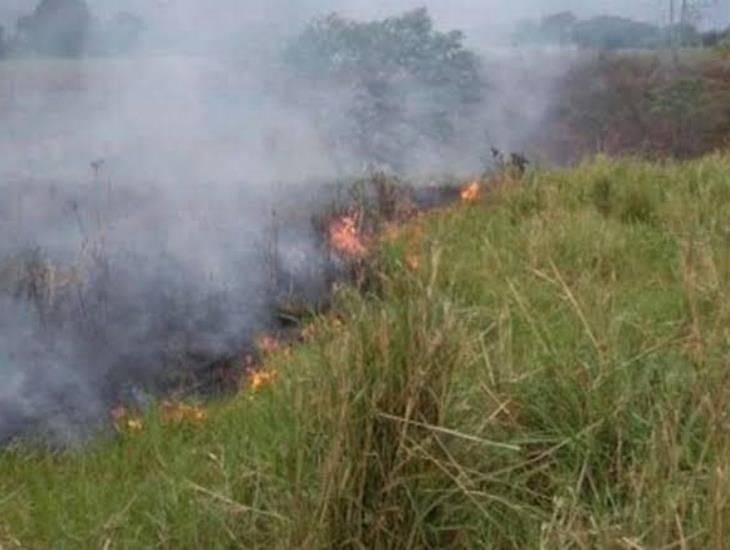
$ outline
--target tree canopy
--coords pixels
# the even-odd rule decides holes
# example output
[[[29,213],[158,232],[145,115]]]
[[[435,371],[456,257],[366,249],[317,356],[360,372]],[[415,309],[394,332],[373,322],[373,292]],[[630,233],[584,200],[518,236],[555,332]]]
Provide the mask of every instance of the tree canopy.
[[[470,110],[481,102],[484,86],[478,57],[464,46],[464,36],[460,31],[442,32],[435,29],[431,17],[424,8],[371,23],[352,21],[335,14],[314,21],[288,47],[286,59],[303,76],[351,90],[354,98],[349,114],[350,129],[348,136],[362,157],[373,163],[397,166],[399,161],[422,144],[446,144],[457,130],[460,118],[467,116]]]
[[[585,19],[580,19],[571,12],[561,12],[544,17],[538,21],[528,20],[518,25],[513,35],[513,44],[518,45],[573,45],[583,49],[613,50],[624,49],[660,49],[671,45],[686,46],[702,45],[704,38],[688,18],[664,27],[633,20],[629,18],[611,15],[600,15]],[[716,32],[711,31],[705,35],[708,40],[715,36]]]
[[[86,0],[41,0],[33,12],[18,19],[16,26],[17,33],[4,40],[0,31],[0,58],[5,53],[11,55],[23,55],[30,52],[44,56],[59,57],[79,57],[83,55],[115,55],[127,53],[135,49],[147,28],[145,22],[138,16],[129,12],[120,12],[108,21],[101,22],[92,15]]]
[[[20,18],[18,22],[18,29],[27,45],[36,52],[44,54],[71,57],[79,56],[83,53],[87,39],[92,27],[92,17],[87,4],[84,0],[42,0],[32,14]]]
[[[572,30],[572,39],[577,46],[592,49],[636,49],[657,47],[663,43],[664,34],[661,28],[647,23],[639,22],[623,17],[604,15],[577,22]]]

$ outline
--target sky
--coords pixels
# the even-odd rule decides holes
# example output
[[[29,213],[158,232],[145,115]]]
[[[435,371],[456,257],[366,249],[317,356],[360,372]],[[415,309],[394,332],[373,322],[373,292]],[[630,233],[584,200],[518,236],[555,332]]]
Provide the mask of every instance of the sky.
[[[382,16],[426,5],[438,21],[446,26],[465,29],[490,27],[512,23],[520,19],[533,17],[564,10],[571,10],[582,15],[605,13],[618,14],[655,22],[666,21],[668,0],[513,0],[509,2],[502,0],[244,0],[89,0],[92,10],[103,18],[122,10],[134,11],[171,28],[184,29],[193,27],[205,21],[224,29],[241,21],[281,21],[281,14],[286,14],[288,20],[306,19],[318,14],[335,11],[359,17]],[[29,11],[30,0],[2,0],[0,7],[0,20],[10,27],[19,14]],[[715,0],[715,5],[708,10],[707,20],[719,25],[730,24],[730,0]]]

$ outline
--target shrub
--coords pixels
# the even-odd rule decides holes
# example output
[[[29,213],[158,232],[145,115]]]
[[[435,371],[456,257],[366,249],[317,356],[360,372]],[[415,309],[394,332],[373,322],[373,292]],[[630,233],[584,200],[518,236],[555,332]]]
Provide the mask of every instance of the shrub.
[[[680,63],[677,67],[670,67],[658,56],[602,54],[589,57],[572,67],[558,83],[555,102],[550,108],[544,124],[536,136],[533,148],[544,151],[547,156],[563,162],[577,161],[586,155],[601,153],[613,155],[638,154],[653,157],[694,157],[726,147],[730,133],[730,66],[713,59],[698,59]]]
[[[730,60],[730,36],[719,43],[715,48],[717,53],[721,58]]]

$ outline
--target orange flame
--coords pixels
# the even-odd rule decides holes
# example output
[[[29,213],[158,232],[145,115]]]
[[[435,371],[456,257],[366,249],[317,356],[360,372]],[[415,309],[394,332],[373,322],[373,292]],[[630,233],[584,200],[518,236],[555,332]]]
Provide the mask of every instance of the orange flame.
[[[252,391],[256,391],[274,382],[278,375],[275,371],[255,371],[250,374],[249,379],[249,386]]]
[[[419,256],[415,253],[409,252],[406,256],[405,260],[407,268],[411,271],[418,271],[421,265],[421,261]]]
[[[480,199],[481,192],[481,188],[478,182],[474,182],[464,187],[461,191],[461,200],[464,202],[471,203],[475,202]]]
[[[363,243],[359,235],[358,228],[358,220],[356,216],[352,215],[348,215],[337,219],[329,226],[329,237],[332,248],[338,252],[347,256],[356,257],[361,257],[365,256],[367,252],[367,248]]]

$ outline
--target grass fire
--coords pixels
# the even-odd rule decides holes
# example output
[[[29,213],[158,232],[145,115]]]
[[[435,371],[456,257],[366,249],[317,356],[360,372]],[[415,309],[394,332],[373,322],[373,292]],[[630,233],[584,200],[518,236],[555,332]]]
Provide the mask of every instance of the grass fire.
[[[612,0],[570,11],[568,0],[537,0],[511,5],[461,0],[413,9],[406,0],[376,3],[357,0],[154,2],[107,0],[4,0],[0,6],[0,548],[545,548],[725,548],[730,537],[730,427],[726,413],[730,382],[730,102],[729,13],[722,2],[665,2],[654,7]]]
[[[330,245],[334,251],[349,257],[358,258],[364,257],[367,253],[367,247],[363,244],[359,229],[358,215],[345,215],[332,221],[329,230],[329,235]]]

